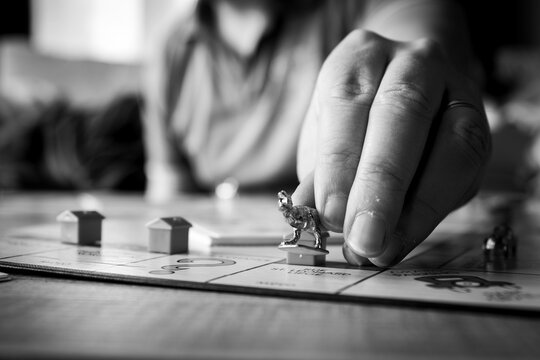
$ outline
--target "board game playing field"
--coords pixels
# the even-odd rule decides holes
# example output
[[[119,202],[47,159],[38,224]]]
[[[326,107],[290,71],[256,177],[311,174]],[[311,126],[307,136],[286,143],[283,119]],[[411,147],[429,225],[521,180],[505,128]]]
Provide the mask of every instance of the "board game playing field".
[[[205,230],[195,229],[188,254],[168,255],[147,252],[140,241],[131,242],[122,235],[128,236],[130,225],[112,220],[104,230],[108,240],[114,228],[114,238],[123,241],[103,241],[101,247],[71,245],[60,242],[57,235],[59,225],[53,222],[33,229],[27,228],[13,233],[0,241],[0,269],[7,271],[18,269],[99,279],[174,287],[343,301],[405,304],[417,306],[454,307],[484,310],[540,313],[540,247],[534,234],[519,238],[518,257],[501,262],[485,263],[481,247],[484,233],[467,230],[454,233],[447,231],[437,231],[400,264],[390,269],[381,269],[374,267],[356,268],[347,265],[341,253],[341,246],[334,241],[328,248],[330,252],[325,267],[289,265],[285,261],[285,253],[276,249],[282,237],[274,235],[273,241],[267,232],[262,245],[253,246],[245,239],[242,245],[222,243],[218,246],[201,240]],[[235,223],[235,227],[241,227],[242,223]],[[258,244],[257,239],[253,239],[252,244]]]

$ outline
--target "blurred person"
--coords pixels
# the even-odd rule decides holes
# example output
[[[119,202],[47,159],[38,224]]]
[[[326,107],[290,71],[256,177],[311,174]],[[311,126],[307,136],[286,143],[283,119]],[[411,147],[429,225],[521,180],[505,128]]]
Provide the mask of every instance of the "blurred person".
[[[142,140],[142,126],[140,112],[140,96],[135,94],[127,94],[116,97],[106,104],[92,109],[82,109],[61,96],[54,95],[37,99],[28,96],[17,100],[12,97],[0,96],[0,190],[24,189],[41,190],[45,189],[86,191],[93,190],[111,190],[140,191],[144,189],[146,180],[143,170],[145,158]]]
[[[274,188],[301,181],[293,195],[295,203],[316,206],[327,229],[345,233],[344,255],[351,264],[364,264],[368,260],[379,267],[395,264],[427,237],[446,215],[472,198],[477,192],[490,151],[490,134],[473,72],[475,68],[461,11],[453,2],[441,0],[375,1],[298,1],[200,0],[192,16],[177,22],[164,43],[158,45],[149,64],[147,102],[145,118],[147,195],[151,201],[164,201],[180,191],[211,188],[227,178],[234,177],[242,188]]]

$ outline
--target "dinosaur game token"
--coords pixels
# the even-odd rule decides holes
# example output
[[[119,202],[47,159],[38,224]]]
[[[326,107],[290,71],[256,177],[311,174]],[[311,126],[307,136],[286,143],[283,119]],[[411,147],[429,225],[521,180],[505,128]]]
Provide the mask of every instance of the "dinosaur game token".
[[[298,205],[293,205],[291,196],[284,191],[278,192],[278,206],[288,224],[294,229],[291,239],[286,238],[279,244],[278,249],[288,252],[287,257],[287,264],[294,265],[303,265],[324,266],[325,262],[325,256],[329,253],[326,249],[326,245],[328,233],[324,228],[321,223],[317,210],[308,206]]]

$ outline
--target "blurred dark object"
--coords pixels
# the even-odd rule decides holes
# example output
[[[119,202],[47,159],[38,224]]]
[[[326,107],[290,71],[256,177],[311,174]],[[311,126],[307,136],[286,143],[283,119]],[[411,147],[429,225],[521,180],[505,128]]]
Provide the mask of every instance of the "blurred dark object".
[[[142,138],[140,88],[140,66],[136,64],[116,64],[85,60],[69,59],[43,54],[33,49],[24,37],[5,37],[0,40],[0,189],[54,189],[77,190],[109,189],[116,190],[143,190],[145,186],[144,165],[144,152]]]
[[[102,108],[91,109],[79,109],[64,100],[59,99],[47,104],[41,104],[34,107],[12,103],[5,99],[0,99],[0,186],[5,189],[54,189],[77,190],[103,189],[126,190],[143,190],[145,185],[141,114],[141,101],[138,95],[125,95],[117,98]]]
[[[499,83],[504,85],[506,92],[499,94],[497,101],[486,102],[493,136],[493,155],[484,182],[486,188],[494,190],[504,190],[519,191],[530,194],[534,193],[538,194],[540,187],[538,176],[540,168],[540,46],[534,47],[513,47],[501,48],[494,59],[496,77]]]
[[[492,234],[484,240],[483,249],[485,257],[492,260],[493,258],[500,257],[507,258],[516,256],[516,250],[517,244],[515,236],[511,228],[507,225],[497,225],[494,229]]]
[[[534,139],[533,135],[524,131],[518,127],[512,124],[505,123],[500,125],[492,130],[492,155],[488,164],[483,180],[482,187],[484,190],[500,192],[530,193],[534,191],[535,181],[538,172],[536,167],[529,161],[529,156]]]
[[[501,0],[483,1],[457,0],[461,5],[466,13],[474,50],[482,65],[485,73],[484,86],[486,92],[495,97],[504,96],[508,90],[506,83],[497,76],[498,68],[498,55],[502,49],[519,47],[523,48],[540,47],[540,23],[538,19],[540,15],[540,2],[536,0],[528,0],[506,1]]]
[[[511,228],[507,225],[497,225],[494,229],[491,235],[485,239],[483,243],[484,263],[486,269],[493,270],[507,270],[514,266],[515,266],[515,261],[517,250],[517,239]]]
[[[540,46],[523,48],[519,47],[506,48],[500,51],[496,59],[497,63],[497,77],[507,86],[508,90],[503,100],[504,102],[503,112],[508,122],[512,123],[529,133],[538,133],[540,130]]]
[[[30,30],[30,0],[18,0],[16,1],[4,1],[0,2],[0,36],[9,35],[16,35],[29,36]]]

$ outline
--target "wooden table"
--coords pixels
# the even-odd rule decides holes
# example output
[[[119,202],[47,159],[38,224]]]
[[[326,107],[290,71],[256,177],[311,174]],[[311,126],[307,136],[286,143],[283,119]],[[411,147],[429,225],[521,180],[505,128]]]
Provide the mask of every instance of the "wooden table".
[[[103,358],[288,359],[420,359],[473,358],[540,359],[540,318],[472,311],[431,309],[371,304],[342,303],[244,295],[204,291],[197,291],[64,278],[23,273],[11,273],[13,280],[0,283],[0,358]],[[79,206],[82,201],[90,201],[95,198],[73,194],[0,193],[0,237],[16,227],[49,222],[61,211]],[[107,213],[126,218],[146,218],[168,210],[147,204],[137,195],[99,194],[95,197],[106,207]],[[186,199],[181,206],[189,206],[192,200]]]

